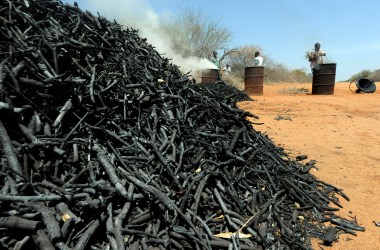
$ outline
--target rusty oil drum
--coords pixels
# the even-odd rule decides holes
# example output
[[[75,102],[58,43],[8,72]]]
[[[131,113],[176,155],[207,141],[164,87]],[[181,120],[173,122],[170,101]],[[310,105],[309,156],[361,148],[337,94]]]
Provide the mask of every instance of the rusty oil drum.
[[[217,81],[218,81],[218,69],[203,69],[202,71],[201,82],[204,83],[213,83]]]
[[[245,80],[244,78],[245,86],[245,92],[249,95],[263,95],[263,89],[264,71],[264,67],[262,66],[256,66],[254,67],[246,67],[245,70]]]
[[[312,85],[312,94],[315,95],[332,95],[334,92],[335,83],[336,69],[336,64],[334,63],[330,63],[328,64],[320,64],[320,66],[319,70],[315,70],[313,74]]]

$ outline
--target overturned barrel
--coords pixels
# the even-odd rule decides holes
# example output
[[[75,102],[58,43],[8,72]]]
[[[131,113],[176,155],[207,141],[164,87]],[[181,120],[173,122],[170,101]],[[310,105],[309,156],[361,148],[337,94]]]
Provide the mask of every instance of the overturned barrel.
[[[264,67],[262,66],[256,66],[254,67],[246,67],[245,70],[245,76],[244,80],[245,84],[245,92],[249,95],[263,95],[263,91],[264,71]]]
[[[330,63],[328,64],[321,64],[319,65],[319,69],[314,71],[313,73],[312,86],[312,94],[315,95],[330,95],[334,93],[335,82],[336,70],[336,64],[334,63]]]
[[[219,73],[218,69],[213,69],[209,68],[211,69],[203,69],[202,71],[201,82],[204,83],[213,83],[219,80]]]
[[[357,88],[356,93],[364,92],[365,93],[374,93],[376,90],[376,86],[374,82],[374,80],[363,77],[361,77],[356,80],[356,85],[358,89]]]

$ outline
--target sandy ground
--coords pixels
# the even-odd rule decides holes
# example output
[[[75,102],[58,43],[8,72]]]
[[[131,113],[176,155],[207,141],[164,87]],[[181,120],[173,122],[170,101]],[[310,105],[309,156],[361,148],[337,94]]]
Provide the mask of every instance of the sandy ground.
[[[255,100],[251,102],[241,102],[237,106],[259,116],[255,122],[263,122],[263,125],[254,125],[255,129],[268,135],[276,145],[283,147],[292,157],[302,154],[307,154],[308,160],[317,160],[317,168],[311,171],[316,177],[342,189],[351,200],[349,202],[339,198],[344,208],[336,213],[346,218],[356,216],[358,224],[365,227],[365,232],[357,232],[357,236],[346,234],[339,235],[339,240],[330,247],[322,246],[318,240],[313,242],[313,249],[349,250],[366,249],[364,250],[380,249],[380,228],[375,225],[374,221],[380,221],[380,83],[377,83],[377,92],[369,94],[356,94],[349,90],[349,83],[335,83],[334,95],[311,95],[311,83],[303,84],[284,84],[264,85],[264,94],[260,96],[250,96]],[[309,90],[309,94],[298,94],[292,95],[281,92],[289,89],[290,86],[297,89],[304,88]],[[355,91],[356,85],[352,84],[351,88]]]

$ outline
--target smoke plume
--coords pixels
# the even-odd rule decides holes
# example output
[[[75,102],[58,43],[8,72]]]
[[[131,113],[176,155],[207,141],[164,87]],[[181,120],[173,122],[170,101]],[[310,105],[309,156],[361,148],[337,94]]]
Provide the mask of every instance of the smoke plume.
[[[199,81],[201,70],[207,68],[217,68],[214,64],[205,58],[201,59],[196,57],[184,57],[174,52],[172,40],[174,40],[170,34],[165,33],[160,25],[162,17],[159,16],[152,8],[147,1],[143,0],[92,0],[83,0],[85,6],[90,6],[89,10],[92,12],[96,11],[96,12],[110,20],[114,20],[126,27],[130,27],[139,30],[139,35],[143,38],[147,38],[147,42],[154,46],[156,50],[165,57],[171,59],[171,62],[179,66],[181,71],[185,73],[191,72],[192,77]]]

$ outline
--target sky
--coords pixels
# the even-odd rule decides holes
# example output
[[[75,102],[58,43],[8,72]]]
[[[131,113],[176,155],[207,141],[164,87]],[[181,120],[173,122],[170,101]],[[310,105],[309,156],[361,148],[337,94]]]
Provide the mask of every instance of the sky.
[[[380,69],[380,20],[379,16],[380,0],[321,0],[317,1],[303,0],[238,0],[232,1],[218,0],[76,0],[80,8],[94,13],[98,12],[111,20],[130,19],[126,25],[134,28],[149,27],[151,30],[142,35],[147,37],[153,33],[151,29],[158,30],[160,21],[169,18],[173,18],[184,8],[193,8],[199,10],[214,21],[218,21],[220,26],[228,29],[232,34],[231,48],[248,45],[254,45],[262,48],[262,54],[270,57],[273,61],[284,65],[289,69],[305,69],[308,73],[310,69],[309,64],[305,57],[305,52],[313,49],[315,43],[319,42],[326,54],[325,63],[337,63],[336,81],[346,80],[363,70],[373,70]],[[165,48],[156,45],[157,51],[164,52]],[[62,2],[73,4],[74,1],[64,0]],[[177,63],[174,58],[172,62],[180,65],[180,59]]]

